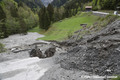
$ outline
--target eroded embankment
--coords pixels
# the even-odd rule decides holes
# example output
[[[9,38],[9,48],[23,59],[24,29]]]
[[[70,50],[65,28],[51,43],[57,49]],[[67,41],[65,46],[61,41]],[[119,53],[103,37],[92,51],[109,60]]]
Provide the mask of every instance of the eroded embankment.
[[[104,79],[96,78],[93,79],[93,75],[97,74],[95,75],[103,76],[106,74],[106,70],[108,69],[112,71],[107,75],[120,75],[120,20],[117,20],[115,21],[104,28],[100,31],[92,34],[83,36],[83,38],[75,42],[73,40],[72,43],[68,41],[59,44],[64,45],[66,45],[72,48],[66,53],[62,53],[56,57],[56,63],[60,64],[59,65],[59,66],[54,67],[47,72],[40,80],[102,80]],[[91,78],[90,79],[82,78],[80,77],[84,75],[91,75]],[[81,72],[84,71],[86,72]],[[89,73],[86,73],[87,72]]]
[[[68,53],[64,53],[62,56],[63,58],[60,62],[62,68],[66,69],[75,68],[73,69],[83,70],[88,72],[92,72],[99,75],[105,75],[106,70],[109,69],[112,71],[110,74],[115,75],[120,75],[120,20],[117,20],[115,21],[106,27],[104,28],[100,31],[93,34],[84,36],[84,37],[77,42],[78,45],[73,48],[72,50],[68,51]]]
[[[0,64],[2,70],[3,67],[3,70],[1,74],[2,75],[4,79],[2,80],[10,80],[8,79],[16,80],[14,79],[20,80],[18,79],[22,80],[19,78],[23,76],[25,77],[23,80],[27,79],[32,80],[38,79],[41,80],[93,80],[93,74],[94,75],[105,75],[106,70],[108,69],[112,70],[111,71],[110,75],[120,75],[120,20],[117,20],[115,21],[100,31],[92,34],[83,36],[82,39],[81,39],[75,42],[73,40],[72,43],[68,41],[61,43],[58,44],[62,45],[66,45],[71,49],[67,52],[62,52],[63,50],[58,48],[59,53],[58,53],[51,58],[44,60],[41,61],[35,58],[32,58],[35,60],[30,59],[28,60],[28,64],[24,63],[25,65],[25,67],[22,62],[20,66],[21,67],[22,64],[24,67],[25,68],[18,68],[24,70],[24,74],[22,73],[18,70],[18,74],[16,75],[12,75],[6,78],[6,74],[10,72],[13,74],[17,72],[15,71],[16,70],[7,72],[8,69],[10,70],[14,69],[14,65],[12,64],[13,60],[12,62],[8,62],[11,64],[5,63],[4,65],[4,63]],[[84,78],[80,76],[87,76],[91,76],[91,78]],[[4,70],[4,66],[7,64],[8,68]],[[102,80],[104,79],[96,78],[94,80]],[[45,75],[43,74],[42,76],[38,75],[43,73],[45,73]],[[31,63],[31,61],[35,61],[35,63]],[[42,70],[46,70],[45,71],[41,73]],[[27,62],[26,60],[25,58],[25,62]],[[31,75],[33,76],[31,79]],[[9,67],[10,65],[11,67],[11,68]],[[46,45],[41,45],[44,46]],[[16,62],[17,63],[20,61]],[[27,68],[26,66],[27,64]],[[25,76],[26,75],[28,76]]]

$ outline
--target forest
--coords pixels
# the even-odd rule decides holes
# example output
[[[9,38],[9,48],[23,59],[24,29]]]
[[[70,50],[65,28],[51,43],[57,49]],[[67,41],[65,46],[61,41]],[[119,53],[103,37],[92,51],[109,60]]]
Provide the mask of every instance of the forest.
[[[8,37],[10,35],[20,33],[24,33],[26,34],[28,30],[29,29],[30,29],[37,26],[38,22],[38,15],[33,12],[30,7],[28,7],[25,3],[21,2],[18,2],[18,3],[13,0],[2,0],[0,3],[0,38]]]
[[[120,1],[118,0],[52,0],[54,1],[50,4],[49,4],[47,8],[45,7],[41,8],[41,9],[39,13],[39,20],[40,28],[48,30],[46,29],[49,29],[50,25],[55,22],[63,19],[66,18],[74,16],[79,12],[81,11],[85,11],[85,6],[93,6],[93,10],[116,10],[116,7],[120,5]]]
[[[10,35],[20,33],[26,34],[28,30],[33,28],[39,25],[40,28],[43,29],[48,30],[51,24],[52,24],[57,21],[62,20],[62,19],[74,16],[79,12],[81,11],[85,11],[85,6],[89,5],[92,6],[93,6],[93,10],[115,10],[117,6],[119,6],[120,5],[120,1],[118,0],[53,0],[53,2],[46,7],[44,6],[40,0],[28,0],[30,1],[24,0],[0,0],[0,38],[4,38],[9,36]]]
[[[119,5],[120,7],[120,0],[93,0],[92,4],[93,6],[93,10],[116,10]]]

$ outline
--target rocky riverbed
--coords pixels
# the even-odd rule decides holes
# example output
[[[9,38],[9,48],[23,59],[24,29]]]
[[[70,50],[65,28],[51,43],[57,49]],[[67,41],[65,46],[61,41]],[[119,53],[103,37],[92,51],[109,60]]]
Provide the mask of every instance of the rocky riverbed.
[[[2,39],[1,38],[0,42],[5,45],[6,51],[7,52],[1,53],[0,54],[0,80],[36,80],[40,78],[40,77],[44,75],[45,72],[55,64],[54,61],[55,60],[51,58],[41,59],[37,58],[39,57],[35,57],[31,58],[29,54],[29,52],[35,47],[33,46],[37,45],[39,49],[40,48],[43,53],[44,53],[46,49],[47,49],[53,45],[52,43],[40,40],[36,40],[36,39],[44,36],[37,33],[29,33],[26,35],[20,35],[20,34],[9,36],[8,38]],[[59,53],[59,52],[64,51],[64,50],[57,48],[57,52],[55,53]]]
[[[88,73],[83,71],[71,70],[69,70],[62,68],[59,61],[63,59],[64,58],[61,58],[62,53],[66,53],[68,48],[69,47],[61,46],[55,42],[48,42],[40,40],[39,41],[35,40],[40,37],[42,37],[44,36],[37,33],[29,33],[26,35],[18,35],[20,34],[10,36],[10,37],[3,39],[0,40],[0,42],[4,44],[6,49],[7,49],[6,52],[2,53],[0,53],[0,80],[93,80],[93,74]],[[45,58],[41,59],[37,57],[33,57],[31,58],[29,54],[30,50],[34,48],[35,45],[37,45],[40,50],[44,53],[48,48],[54,45],[55,47],[56,45],[56,51],[54,56],[49,58]],[[103,80],[101,79],[95,78],[94,80]],[[90,76],[90,78],[86,78],[85,76]],[[17,52],[14,51],[18,50],[17,51]]]
[[[15,35],[11,36],[8,38],[0,40],[1,43],[5,44],[7,51],[3,53],[0,53],[0,79],[3,80],[103,80],[104,76],[106,75],[106,71],[109,71],[109,76],[116,75],[120,75],[120,20],[117,20],[102,29],[101,31],[87,35],[83,36],[82,38],[77,41],[73,41],[69,40],[62,42],[48,42],[40,40],[40,41],[35,40],[39,37],[43,37],[44,36],[37,33],[29,33],[26,35]],[[54,55],[54,56],[47,58],[40,59],[37,57],[32,57],[34,58],[29,57],[29,51],[34,48],[35,44],[44,54],[46,50],[52,46],[56,46],[56,51]]]

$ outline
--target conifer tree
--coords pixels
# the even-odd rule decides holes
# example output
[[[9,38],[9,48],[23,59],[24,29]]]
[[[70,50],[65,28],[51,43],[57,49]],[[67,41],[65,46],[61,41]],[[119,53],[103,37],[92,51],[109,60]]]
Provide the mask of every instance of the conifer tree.
[[[53,17],[54,13],[54,9],[52,5],[50,3],[47,8],[48,13],[50,21],[52,22],[54,19]]]
[[[18,11],[16,7],[14,6],[16,5],[12,5],[10,8],[10,10],[11,16],[17,18],[18,16],[17,10]]]
[[[48,30],[51,23],[51,21],[50,21],[47,9],[44,7],[42,9],[41,7],[41,11],[40,9],[38,16],[39,14],[39,24],[40,26],[39,27],[43,29]]]
[[[5,24],[6,15],[1,5],[0,6],[0,38],[7,37],[8,37],[7,30],[7,26],[6,28]]]
[[[20,29],[20,33],[23,34],[27,34],[27,29],[28,31],[27,26],[23,18],[19,18]]]

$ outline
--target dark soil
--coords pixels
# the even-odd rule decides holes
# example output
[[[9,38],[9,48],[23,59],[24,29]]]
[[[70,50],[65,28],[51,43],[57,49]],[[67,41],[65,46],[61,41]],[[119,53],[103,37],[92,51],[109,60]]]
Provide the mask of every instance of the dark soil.
[[[100,31],[90,35],[86,35],[81,39],[76,42],[74,42],[74,41],[70,43],[69,40],[65,42],[62,43],[68,46],[73,48],[66,53],[64,53],[60,54],[60,56],[58,60],[58,62],[60,62],[61,67],[68,70],[75,69],[79,70],[83,70],[87,72],[91,72],[96,74],[99,75],[105,75],[107,69],[110,69],[112,71],[108,74],[111,75],[120,75],[120,20],[117,20],[115,21],[106,27],[104,28]]]

